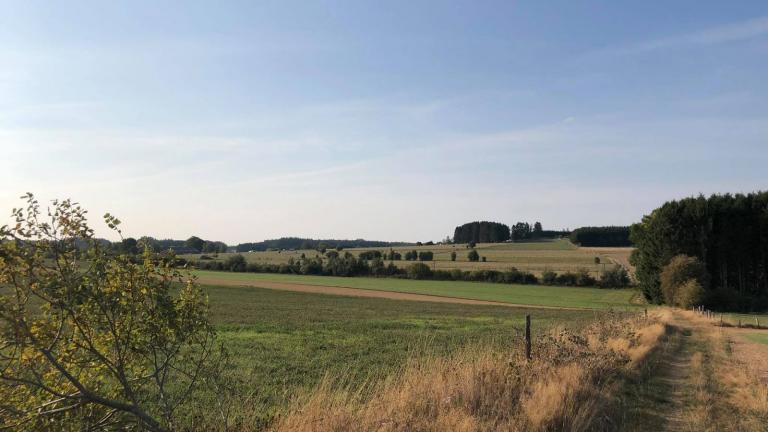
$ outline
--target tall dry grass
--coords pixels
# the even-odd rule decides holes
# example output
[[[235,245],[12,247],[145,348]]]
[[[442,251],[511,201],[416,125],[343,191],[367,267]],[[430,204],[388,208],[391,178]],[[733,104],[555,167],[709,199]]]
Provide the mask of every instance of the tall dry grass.
[[[731,346],[733,335],[726,329],[718,327],[719,319],[706,317],[686,310],[682,315],[697,326],[696,331],[700,332],[706,341],[706,356],[695,352],[691,360],[691,377],[696,388],[693,398],[697,406],[692,415],[691,424],[703,426],[717,424],[729,429],[747,432],[768,431],[768,382],[761,380],[758,368],[744,361],[732,353]]]
[[[616,377],[640,364],[664,332],[664,326],[638,319],[621,319],[611,316],[599,320],[578,334],[558,328],[534,341],[534,358],[529,362],[515,349],[504,351],[479,348],[467,349],[453,356],[414,360],[399,373],[381,382],[362,389],[338,388],[329,378],[311,393],[300,399],[290,411],[279,419],[274,427],[275,432],[290,431],[322,432],[339,431],[547,431],[551,430],[572,431],[611,429],[610,414]]]

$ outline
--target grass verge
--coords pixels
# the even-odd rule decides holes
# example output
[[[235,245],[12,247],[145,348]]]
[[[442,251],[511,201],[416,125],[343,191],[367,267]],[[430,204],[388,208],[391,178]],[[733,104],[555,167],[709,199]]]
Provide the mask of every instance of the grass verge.
[[[612,400],[617,379],[627,371],[639,367],[662,335],[664,327],[638,319],[620,319],[614,316],[605,316],[579,332],[557,329],[542,335],[536,340],[533,360],[529,361],[517,350],[488,347],[460,351],[454,355],[413,360],[400,371],[377,383],[360,387],[339,385],[332,379],[326,379],[312,392],[297,400],[291,412],[280,418],[274,429],[278,431],[337,431],[341,430],[386,431],[431,431],[560,430],[579,431],[612,428]]]

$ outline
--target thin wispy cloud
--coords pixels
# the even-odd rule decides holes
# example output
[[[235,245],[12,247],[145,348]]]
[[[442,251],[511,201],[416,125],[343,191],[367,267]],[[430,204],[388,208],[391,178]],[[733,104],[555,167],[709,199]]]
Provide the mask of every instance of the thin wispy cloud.
[[[38,5],[21,1],[9,7],[0,34],[0,217],[28,189],[45,198],[72,197],[97,213],[111,211],[130,223],[132,234],[184,238],[193,234],[234,243],[288,235],[371,238],[397,240],[437,240],[457,224],[474,219],[541,220],[547,227],[631,223],[665,199],[690,194],[764,188],[768,126],[768,56],[757,55],[768,46],[768,4],[763,0],[745,0],[736,8],[724,8],[720,0],[655,5],[589,1],[514,2],[490,1],[459,8],[428,0],[415,10],[410,2],[353,2],[333,9],[271,1],[249,9],[234,2],[224,7],[179,2],[172,16],[141,0],[126,8],[113,2],[85,10],[63,5]]]
[[[652,40],[633,46],[630,50],[641,51],[649,51],[663,49],[667,49],[690,46],[718,44],[746,40],[768,35],[768,17],[762,17],[760,18],[752,19],[737,23],[714,27],[690,33]]]

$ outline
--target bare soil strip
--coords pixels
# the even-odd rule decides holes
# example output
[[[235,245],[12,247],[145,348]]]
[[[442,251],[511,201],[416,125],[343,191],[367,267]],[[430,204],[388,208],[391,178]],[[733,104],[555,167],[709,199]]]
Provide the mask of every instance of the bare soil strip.
[[[309,285],[293,283],[274,282],[257,280],[251,281],[235,281],[209,276],[199,277],[198,282],[202,284],[225,286],[254,287],[277,290],[333,295],[363,297],[378,298],[398,300],[418,301],[475,305],[499,306],[518,308],[565,310],[586,310],[582,308],[536,305],[499,302],[430,295],[366,289],[329,286]]]

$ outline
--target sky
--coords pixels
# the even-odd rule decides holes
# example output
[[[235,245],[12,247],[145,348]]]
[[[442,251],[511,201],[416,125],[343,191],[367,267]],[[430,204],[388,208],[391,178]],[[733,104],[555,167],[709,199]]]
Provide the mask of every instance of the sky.
[[[545,229],[632,224],[667,200],[693,195],[768,190],[768,3],[764,1],[383,1],[199,1],[49,2],[0,0],[0,219],[22,203],[18,197],[29,190],[43,202],[70,197],[87,208],[98,234],[113,239],[99,218],[108,211],[123,220],[123,235],[186,238],[192,235],[233,244],[285,236],[413,241],[441,240],[457,225],[475,220],[542,222]]]

